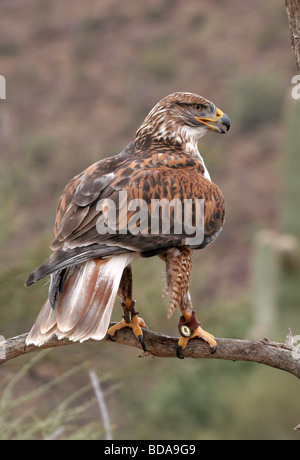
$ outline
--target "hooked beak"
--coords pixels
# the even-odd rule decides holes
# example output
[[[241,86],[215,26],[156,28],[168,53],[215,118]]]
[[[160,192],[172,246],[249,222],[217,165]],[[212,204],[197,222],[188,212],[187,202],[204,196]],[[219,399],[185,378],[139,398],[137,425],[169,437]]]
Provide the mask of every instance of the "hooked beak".
[[[229,117],[219,109],[217,109],[215,118],[197,117],[196,118],[199,122],[205,125],[210,129],[218,133],[220,133],[224,134],[229,130],[231,125]]]

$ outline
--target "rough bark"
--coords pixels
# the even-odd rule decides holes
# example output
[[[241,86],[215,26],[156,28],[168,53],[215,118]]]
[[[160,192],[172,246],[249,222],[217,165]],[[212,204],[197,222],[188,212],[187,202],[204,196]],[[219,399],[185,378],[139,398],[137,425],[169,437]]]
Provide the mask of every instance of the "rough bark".
[[[300,0],[286,0],[286,6],[287,10],[290,29],[292,46],[294,53],[298,72],[300,73]]]

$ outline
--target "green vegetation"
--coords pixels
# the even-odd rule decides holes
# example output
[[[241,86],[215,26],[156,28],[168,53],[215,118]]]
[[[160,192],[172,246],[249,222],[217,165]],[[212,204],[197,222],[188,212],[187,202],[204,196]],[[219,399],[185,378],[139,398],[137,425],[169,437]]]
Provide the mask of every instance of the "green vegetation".
[[[51,399],[51,392],[56,391],[79,373],[84,372],[88,366],[88,363],[80,364],[50,381],[45,383],[41,383],[34,388],[29,388],[16,397],[14,391],[16,387],[27,387],[28,374],[34,371],[39,362],[47,358],[49,350],[45,350],[35,356],[15,374],[9,382],[5,381],[1,383],[0,406],[0,440],[34,440],[51,438],[69,440],[85,440],[102,439],[104,435],[101,420],[89,421],[89,413],[97,403],[97,399],[93,394],[90,382],[67,396],[51,410],[46,401]],[[104,392],[105,397],[117,389],[115,385]],[[40,405],[40,413],[36,414],[36,405]],[[20,417],[15,417],[16,410],[21,413]],[[102,378],[102,384],[108,378]]]

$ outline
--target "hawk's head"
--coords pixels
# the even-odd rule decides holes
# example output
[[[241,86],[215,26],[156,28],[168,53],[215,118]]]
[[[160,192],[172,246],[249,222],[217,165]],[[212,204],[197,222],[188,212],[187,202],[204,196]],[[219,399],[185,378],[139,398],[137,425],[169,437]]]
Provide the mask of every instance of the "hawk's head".
[[[226,133],[230,127],[230,121],[227,115],[220,110],[210,101],[196,94],[185,92],[176,92],[162,99],[150,112],[144,121],[137,133],[138,136],[151,134],[152,137],[162,141],[178,141],[182,143],[191,142],[196,142],[208,132],[212,131],[218,133]]]

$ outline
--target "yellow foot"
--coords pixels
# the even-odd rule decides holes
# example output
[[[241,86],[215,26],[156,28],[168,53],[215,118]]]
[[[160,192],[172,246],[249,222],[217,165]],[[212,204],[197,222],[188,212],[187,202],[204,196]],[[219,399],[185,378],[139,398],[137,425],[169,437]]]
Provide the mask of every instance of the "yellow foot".
[[[145,321],[141,318],[140,318],[136,312],[134,312],[134,316],[132,316],[130,321],[128,322],[123,318],[122,320],[113,326],[109,328],[107,334],[110,340],[114,341],[113,337],[117,331],[118,331],[126,327],[128,327],[132,329],[134,334],[139,341],[145,353],[147,351],[146,348],[143,336],[142,328],[146,328],[146,326]]]
[[[211,354],[214,354],[217,350],[217,343],[214,336],[201,328],[195,316],[195,312],[190,313],[185,311],[179,324],[179,330],[182,335],[178,341],[176,353],[179,359],[183,359],[182,350],[186,348],[187,345],[190,340],[195,338],[199,338],[207,342],[211,349]]]

